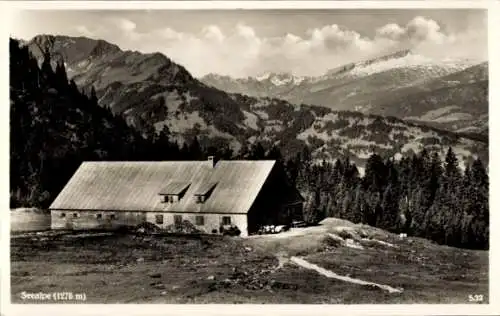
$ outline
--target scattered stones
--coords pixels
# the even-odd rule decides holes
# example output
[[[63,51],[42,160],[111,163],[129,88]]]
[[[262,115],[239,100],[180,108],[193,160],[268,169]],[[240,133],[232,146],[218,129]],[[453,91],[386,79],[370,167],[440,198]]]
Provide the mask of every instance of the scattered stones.
[[[186,220],[185,220],[179,225],[172,224],[165,227],[164,231],[168,233],[185,233],[189,234],[198,233],[202,233],[195,225],[190,222]]]
[[[144,262],[144,258],[142,257],[139,258],[138,259],[137,257],[136,262],[141,263],[139,262]]]
[[[156,289],[164,289],[166,288],[164,284],[160,282],[152,282],[154,283],[150,283],[150,286]]]
[[[213,275],[211,275],[207,277],[207,280],[215,280],[215,276]]]
[[[250,247],[246,247],[244,248],[247,252],[251,252],[253,249]]]
[[[159,278],[161,277],[161,273],[153,273],[148,275],[150,276],[148,277],[155,278]]]

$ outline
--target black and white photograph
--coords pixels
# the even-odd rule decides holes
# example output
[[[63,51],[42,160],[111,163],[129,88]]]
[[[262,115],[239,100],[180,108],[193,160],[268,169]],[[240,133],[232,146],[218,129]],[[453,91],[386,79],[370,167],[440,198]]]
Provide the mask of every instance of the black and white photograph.
[[[217,9],[135,7],[131,9],[93,7],[91,1],[85,9],[23,7],[10,16],[9,41],[9,159],[9,275],[11,304],[324,304],[332,305],[393,304],[490,304],[490,234],[489,65],[487,8],[295,8]]]

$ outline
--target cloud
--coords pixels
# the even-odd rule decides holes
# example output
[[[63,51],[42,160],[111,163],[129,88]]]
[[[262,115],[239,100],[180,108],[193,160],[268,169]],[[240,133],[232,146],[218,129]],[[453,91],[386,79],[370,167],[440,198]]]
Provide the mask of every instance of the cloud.
[[[224,35],[218,26],[214,25],[211,25],[204,27],[202,31],[204,37],[209,40],[214,40],[220,42],[224,41],[225,37]]]
[[[409,22],[406,26],[406,34],[409,39],[419,42],[430,41],[438,43],[442,43],[446,39],[446,35],[441,32],[441,28],[437,22],[433,20],[418,16]]]
[[[434,20],[421,16],[417,16],[402,25],[391,23],[379,27],[369,36],[336,24],[332,24],[306,30],[303,35],[288,33],[281,36],[267,37],[259,35],[251,26],[241,23],[235,25],[231,28],[223,28],[214,24],[206,25],[198,31],[182,32],[166,26],[147,31],[141,31],[135,21],[121,18],[112,19],[109,26],[119,33],[111,35],[111,29],[106,29],[100,35],[126,49],[140,50],[146,52],[161,52],[184,66],[196,76],[200,76],[213,72],[238,77],[255,76],[267,72],[291,72],[298,75],[320,75],[329,69],[351,62],[402,49],[410,48],[429,57],[442,58],[453,57],[486,58],[487,42],[485,29],[475,26],[459,32],[450,32]],[[78,29],[84,36],[92,33],[84,26]],[[108,32],[108,38],[104,37],[104,32]]]
[[[397,24],[391,23],[392,24],[388,24],[381,27],[376,30],[376,37],[380,38],[384,38],[396,41],[400,39],[404,36],[406,32],[405,29]]]
[[[447,37],[441,30],[440,25],[434,20],[419,16],[417,16],[406,24],[404,27],[397,24],[388,24],[381,27],[376,30],[376,38],[388,39],[395,41],[409,41],[415,43],[419,43],[428,41],[440,42]]]
[[[127,19],[121,18],[115,18],[117,19],[113,19],[114,23],[118,26],[117,27],[127,33],[129,33],[135,31],[137,26],[133,21]]]
[[[88,37],[94,37],[96,34],[88,29],[86,26],[82,25],[79,25],[75,27],[75,29],[80,35]]]
[[[320,29],[317,28],[309,31],[310,36],[311,36],[310,40],[314,46],[319,46],[323,45],[325,48],[335,50],[350,49],[355,47],[362,50],[366,49],[370,46],[370,42],[368,39],[362,38],[360,34],[356,31],[348,30],[339,26],[339,25],[334,24],[325,26]]]

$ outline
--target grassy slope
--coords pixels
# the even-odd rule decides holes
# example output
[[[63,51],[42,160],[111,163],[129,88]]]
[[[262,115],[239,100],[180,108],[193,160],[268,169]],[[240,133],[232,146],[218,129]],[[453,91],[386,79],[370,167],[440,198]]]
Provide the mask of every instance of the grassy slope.
[[[322,226],[296,230],[280,235],[254,237],[247,239],[234,239],[211,236],[199,237],[136,237],[129,235],[82,237],[18,237],[11,240],[12,302],[22,303],[19,297],[20,291],[43,292],[65,291],[86,292],[88,303],[329,303],[357,304],[362,303],[467,303],[468,294],[483,294],[487,301],[488,287],[488,252],[465,250],[436,245],[425,240],[412,238],[400,240],[382,230],[340,222],[325,222]],[[402,294],[390,294],[384,291],[327,278],[287,262],[280,269],[278,257],[292,255],[302,256],[307,260],[337,273],[405,289]],[[363,229],[370,238],[392,242],[396,247],[389,247],[369,240],[359,240],[365,249],[354,249],[331,244],[326,237],[327,233],[347,225]]]

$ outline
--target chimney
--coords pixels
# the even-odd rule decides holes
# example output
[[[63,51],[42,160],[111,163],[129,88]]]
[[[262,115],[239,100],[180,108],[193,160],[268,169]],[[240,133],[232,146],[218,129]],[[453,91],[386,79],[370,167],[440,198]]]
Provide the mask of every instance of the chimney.
[[[215,158],[215,156],[208,156],[208,162],[209,162],[211,167],[214,168],[215,168],[216,162],[217,162]]]

